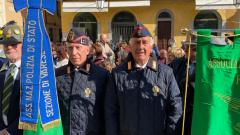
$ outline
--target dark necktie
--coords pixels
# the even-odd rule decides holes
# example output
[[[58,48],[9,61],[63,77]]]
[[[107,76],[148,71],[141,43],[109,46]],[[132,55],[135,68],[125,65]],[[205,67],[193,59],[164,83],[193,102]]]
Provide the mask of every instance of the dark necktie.
[[[10,71],[8,75],[5,80],[4,84],[4,88],[2,98],[2,110],[3,114],[7,115],[9,108],[9,104],[11,103],[9,103],[12,92],[12,91],[14,84],[14,70],[16,66],[15,64],[11,64],[9,70],[10,68]]]

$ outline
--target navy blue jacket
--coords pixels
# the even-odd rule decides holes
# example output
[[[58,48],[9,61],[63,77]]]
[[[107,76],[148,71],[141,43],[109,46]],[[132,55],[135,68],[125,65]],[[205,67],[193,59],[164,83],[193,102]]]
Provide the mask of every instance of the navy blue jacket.
[[[0,65],[2,65],[3,63],[7,63],[7,58],[1,58],[0,56]],[[2,66],[0,66],[0,67],[1,67]]]
[[[86,68],[80,69],[76,71],[71,64],[60,68],[56,70],[58,95],[60,106],[61,116],[63,125],[64,135],[105,135],[104,126],[104,100],[106,88],[107,81],[109,77],[109,73],[104,69],[93,64],[87,64]]]
[[[171,68],[167,67],[169,66],[159,64],[155,58],[151,57],[148,62],[146,68],[142,69],[137,69],[134,62],[131,57],[127,62],[113,70],[112,75],[108,84],[105,103],[106,134],[107,135],[171,135],[175,134],[175,130],[178,122],[182,114],[182,103],[180,93]]]
[[[184,57],[176,59],[171,63],[169,65],[173,70],[174,75],[176,80],[178,84],[179,87],[181,82],[181,80],[186,78],[186,69],[187,59]]]
[[[188,89],[186,103],[187,103],[186,106],[185,111],[186,109],[185,126],[185,130],[184,134],[187,135],[191,135],[192,116],[193,110],[194,95],[195,83],[195,69],[196,63],[190,63],[189,78],[187,86],[188,86]],[[185,97],[185,93],[186,77],[187,59],[184,57],[177,59],[173,61],[173,62],[168,65],[171,67],[172,67],[173,71],[174,74],[180,89],[180,92],[183,98]]]
[[[8,121],[8,125],[6,125],[4,124],[2,116],[3,116],[2,111],[2,102],[3,96],[2,98],[4,85],[5,75],[7,71],[5,67],[6,67],[6,63],[4,63],[3,66],[0,66],[0,130],[7,129],[8,132],[12,135],[22,135],[22,131],[18,129],[19,120],[20,110],[19,104],[20,98],[20,73],[18,74],[16,79],[14,83],[14,85],[10,99],[9,110],[7,115]]]

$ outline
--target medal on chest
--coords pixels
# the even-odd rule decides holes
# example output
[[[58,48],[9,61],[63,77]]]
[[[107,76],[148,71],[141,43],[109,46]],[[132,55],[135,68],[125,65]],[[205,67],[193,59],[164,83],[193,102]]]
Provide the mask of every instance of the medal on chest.
[[[86,88],[84,91],[85,95],[85,97],[90,97],[92,93],[92,90],[90,88]]]
[[[160,92],[160,88],[157,86],[153,86],[152,91],[154,96],[158,96],[158,95]]]

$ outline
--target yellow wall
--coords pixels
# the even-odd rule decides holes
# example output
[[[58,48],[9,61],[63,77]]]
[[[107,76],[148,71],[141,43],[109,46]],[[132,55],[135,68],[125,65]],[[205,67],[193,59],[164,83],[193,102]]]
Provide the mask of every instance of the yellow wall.
[[[226,15],[228,19],[227,18],[226,24],[226,28],[240,28],[240,10],[226,10]]]
[[[193,23],[195,16],[199,12],[195,10],[195,2],[192,0],[176,0],[172,1],[168,0],[152,0],[151,2],[151,6],[147,7],[136,7],[114,8],[109,8],[108,12],[101,12],[93,13],[94,17],[95,16],[100,27],[98,34],[101,33],[109,33],[111,28],[110,26],[112,18],[119,12],[123,11],[127,11],[130,12],[136,17],[137,21],[139,21],[143,23],[149,30],[154,37],[154,39],[157,39],[157,30],[156,32],[157,26],[157,17],[161,11],[162,11],[166,10],[171,12],[173,17],[172,34],[172,35],[175,40],[177,44],[177,46],[180,46],[181,41],[185,39],[185,36],[181,34],[181,29],[184,28],[193,28]],[[62,12],[62,27],[63,33],[67,33],[71,26],[72,22],[74,18],[78,13],[70,13]],[[237,17],[236,10],[219,10],[215,12],[222,18],[222,22],[228,22],[227,19],[237,20],[236,19]],[[226,28],[234,28],[237,26],[233,25],[226,25]],[[239,14],[238,17],[239,19]]]
[[[0,27],[1,27],[4,25],[5,21],[4,17],[5,19],[4,7],[3,9],[4,3],[3,2],[5,1],[0,0]]]
[[[16,13],[13,6],[13,3],[9,1],[5,1],[5,20],[4,24],[5,24],[10,21],[14,20],[21,28],[22,30],[23,28],[23,24],[21,12]]]

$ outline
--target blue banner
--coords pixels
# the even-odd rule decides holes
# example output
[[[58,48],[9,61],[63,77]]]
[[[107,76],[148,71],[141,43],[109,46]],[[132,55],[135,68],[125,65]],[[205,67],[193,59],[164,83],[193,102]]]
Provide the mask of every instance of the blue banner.
[[[21,107],[20,115],[20,119],[19,128],[26,130],[37,130],[38,117],[40,117],[43,129],[45,130],[52,127],[57,126],[60,121],[60,117],[59,110],[56,87],[55,76],[51,51],[50,41],[44,25],[43,15],[42,10],[44,9],[53,14],[55,10],[56,6],[56,0],[14,0],[14,5],[16,12],[28,7],[28,12],[27,19],[25,24],[25,28],[23,44],[22,53],[21,80],[21,98],[20,109]]]
[[[55,78],[53,62],[50,43],[48,35],[46,31],[47,30],[43,30],[43,39],[44,47],[42,48],[41,63],[41,84],[40,103],[40,114],[43,127],[52,127],[48,125],[54,123],[56,122],[59,122],[59,117],[60,119],[58,100],[57,95]],[[44,25],[43,18],[41,19],[42,23],[41,24],[43,29],[45,29]]]
[[[25,99],[21,101],[21,111],[20,115],[21,119],[20,121],[23,121],[36,124],[37,123],[38,111],[38,103],[33,101],[38,101],[39,99],[39,93],[35,92],[35,91],[39,90],[39,84],[40,80],[35,78],[40,78],[40,64],[41,50],[41,46],[37,43],[41,43],[41,38],[35,38],[41,36],[40,29],[40,25],[38,20],[37,19],[40,11],[35,9],[29,9],[28,12],[29,14],[37,12],[37,13],[31,16],[28,16],[28,20],[26,22],[25,33],[22,51],[22,58],[21,79],[21,99]]]

